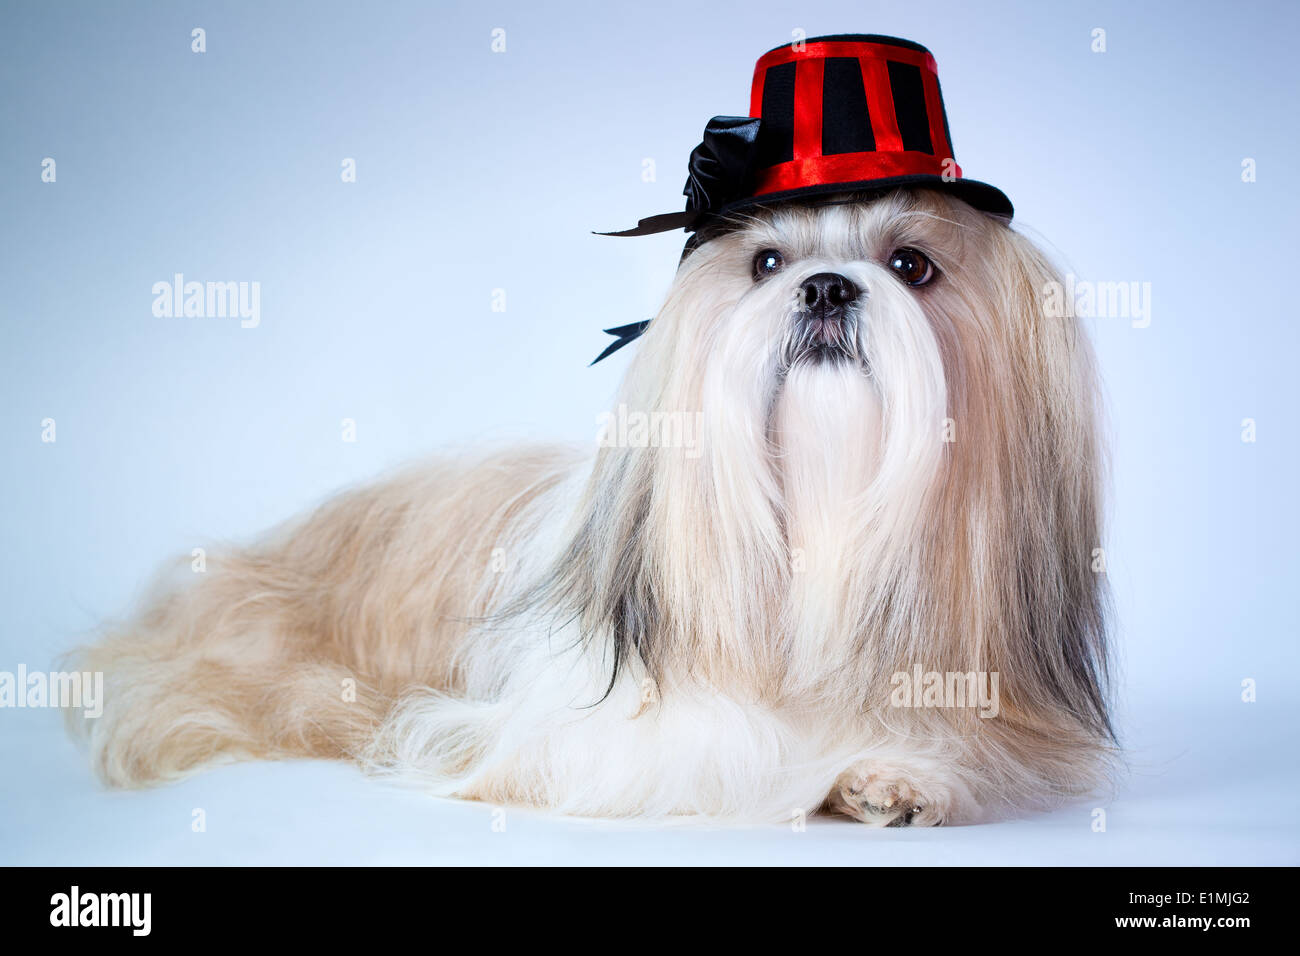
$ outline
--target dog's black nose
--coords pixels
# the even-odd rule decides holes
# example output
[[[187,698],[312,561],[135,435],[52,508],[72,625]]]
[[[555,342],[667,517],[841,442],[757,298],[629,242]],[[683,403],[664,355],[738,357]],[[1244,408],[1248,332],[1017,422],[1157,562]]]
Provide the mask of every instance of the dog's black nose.
[[[825,272],[811,276],[800,287],[802,310],[810,313],[819,318],[841,317],[845,308],[861,295],[858,289],[846,276],[834,273]]]

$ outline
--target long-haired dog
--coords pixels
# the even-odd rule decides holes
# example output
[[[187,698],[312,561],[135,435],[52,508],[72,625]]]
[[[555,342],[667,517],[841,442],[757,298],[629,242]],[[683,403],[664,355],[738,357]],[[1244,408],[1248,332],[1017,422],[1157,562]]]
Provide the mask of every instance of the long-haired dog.
[[[652,426],[590,451],[538,446],[422,467],[335,499],[257,545],[211,559],[206,572],[161,592],[136,619],[81,653],[80,668],[106,673],[105,714],[82,721],[99,774],[112,785],[137,786],[176,778],[216,762],[247,758],[332,757],[418,781],[432,793],[595,816],[700,816],[773,821],[821,808],[886,825],[976,821],[1086,793],[1105,780],[1114,747],[1106,696],[1105,588],[1092,563],[1100,542],[1098,392],[1089,345],[1074,318],[1045,315],[1043,291],[1059,277],[1042,253],[1007,223],[937,189],[908,188],[757,207],[713,222],[683,258],[667,300],[639,342],[617,402]],[[655,441],[655,424],[688,416],[690,443]],[[952,701],[953,684],[973,699],[975,679],[997,699]]]

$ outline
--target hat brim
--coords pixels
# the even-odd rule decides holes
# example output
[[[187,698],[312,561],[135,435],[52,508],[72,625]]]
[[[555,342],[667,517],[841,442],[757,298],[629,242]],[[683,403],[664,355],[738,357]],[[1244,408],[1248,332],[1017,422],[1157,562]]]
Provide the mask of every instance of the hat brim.
[[[749,208],[777,203],[806,201],[812,198],[839,193],[869,192],[875,194],[897,188],[914,187],[931,188],[954,196],[981,211],[1010,219],[1014,212],[1013,204],[998,188],[982,182],[968,179],[949,179],[925,173],[865,181],[811,185],[792,190],[744,198],[723,206],[716,215],[723,219],[730,213]]]

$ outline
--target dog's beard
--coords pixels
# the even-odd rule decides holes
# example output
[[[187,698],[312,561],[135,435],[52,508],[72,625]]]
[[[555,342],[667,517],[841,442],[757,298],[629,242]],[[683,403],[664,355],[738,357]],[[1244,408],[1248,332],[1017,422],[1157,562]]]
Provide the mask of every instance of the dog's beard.
[[[909,294],[877,264],[839,261],[834,267],[864,291],[860,299],[833,328],[840,334],[828,340],[808,317],[798,312],[791,316],[780,348],[769,421],[769,445],[780,486],[780,507],[789,549],[799,563],[789,591],[791,615],[820,638],[790,644],[791,674],[823,674],[826,660],[842,659],[845,649],[841,644],[852,632],[849,569],[875,563],[884,552],[901,547],[936,477],[940,455],[939,428],[946,402],[945,376],[938,345],[927,316]],[[789,281],[802,282],[805,270],[799,270]]]
[[[779,485],[777,507],[784,511],[788,532],[815,509],[817,531],[838,529],[835,534],[815,535],[823,541],[862,531],[848,515],[873,515],[877,521],[903,521],[912,513],[932,481],[941,446],[939,438],[947,397],[944,368],[938,336],[916,296],[882,265],[861,256],[834,255],[837,250],[853,248],[856,227],[848,216],[822,215],[816,240],[822,253],[794,263],[784,272],[738,290],[732,282],[686,281],[681,284],[682,310],[690,315],[724,317],[717,338],[695,352],[706,429],[718,466],[734,470],[761,453],[774,465]],[[802,307],[799,289],[810,276],[826,271],[842,275],[861,292],[839,318],[821,319]],[[742,246],[774,241],[769,235],[740,235],[731,240]],[[759,432],[767,439],[761,445],[750,440]]]

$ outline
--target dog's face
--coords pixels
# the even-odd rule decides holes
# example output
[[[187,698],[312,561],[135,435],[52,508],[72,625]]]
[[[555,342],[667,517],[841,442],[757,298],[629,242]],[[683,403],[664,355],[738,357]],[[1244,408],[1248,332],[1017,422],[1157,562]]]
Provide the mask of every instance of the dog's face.
[[[716,460],[739,461],[760,453],[778,461],[785,504],[801,486],[820,497],[841,499],[864,491],[899,517],[932,482],[945,446],[958,426],[969,439],[1009,421],[1001,405],[1015,404],[1022,389],[1039,385],[1016,371],[1020,353],[1030,344],[1047,268],[1033,248],[999,220],[938,192],[899,190],[871,200],[835,196],[820,204],[781,205],[745,213],[703,240],[682,262],[669,300],[648,331],[631,378],[632,388],[650,408],[702,410]],[[833,484],[812,488],[813,474],[798,474],[803,459],[835,476]]]
[[[875,323],[891,321],[887,313],[942,308],[942,288],[954,285],[947,275],[960,267],[963,257],[958,223],[899,194],[889,201],[873,203],[834,201],[824,205],[779,208],[745,217],[738,229],[713,240],[712,268],[733,272],[739,281],[726,283],[729,291],[739,292],[731,311],[748,316],[744,331],[775,345],[773,371],[782,376],[799,365],[848,362],[871,374],[871,354],[882,347],[881,335],[873,335]]]
[[[945,371],[927,367],[933,358],[949,362],[970,354],[970,343],[962,341],[1004,331],[1023,312],[1023,304],[1000,301],[1007,284],[1009,229],[963,203],[926,190],[910,194],[901,190],[872,201],[850,201],[846,196],[817,205],[788,205],[759,210],[734,219],[732,228],[709,237],[685,259],[675,286],[684,308],[664,310],[693,313],[689,330],[678,327],[672,334],[692,340],[710,362],[736,362],[740,367],[760,371],[771,396],[786,384],[790,374],[809,367],[843,371],[846,366],[857,370],[873,381],[878,394],[904,373],[942,372],[930,385],[943,388]]]

